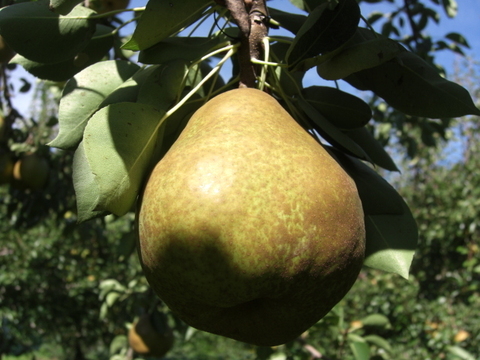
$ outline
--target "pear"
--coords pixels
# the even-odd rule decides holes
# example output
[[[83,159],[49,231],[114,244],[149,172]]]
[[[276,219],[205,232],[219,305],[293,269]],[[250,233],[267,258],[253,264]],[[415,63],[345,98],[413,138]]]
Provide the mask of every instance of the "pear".
[[[270,346],[282,344],[295,339],[324,316],[344,297],[355,281],[363,263],[365,242],[364,214],[355,183],[327,151],[286,112],[272,96],[256,89],[242,88],[226,92],[213,98],[195,112],[177,140],[152,171],[145,187],[138,213],[138,253],[147,281],[162,301],[185,322],[195,328],[255,345]]]
[[[128,333],[128,341],[130,346],[137,354],[145,356],[158,358],[162,357],[172,348],[174,341],[174,336],[172,330],[168,327],[159,332],[154,326],[150,314],[143,314],[139,320],[133,323]]]
[[[42,188],[46,185],[49,175],[49,166],[46,159],[36,153],[30,153],[23,156],[15,162],[13,169],[13,179],[16,186],[22,189],[29,189],[38,190]]]

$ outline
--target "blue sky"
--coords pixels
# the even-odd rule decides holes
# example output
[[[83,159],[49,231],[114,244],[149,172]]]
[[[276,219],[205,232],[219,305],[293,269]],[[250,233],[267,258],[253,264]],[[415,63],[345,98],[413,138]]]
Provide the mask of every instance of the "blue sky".
[[[452,19],[447,17],[442,8],[438,7],[441,17],[439,25],[432,23],[426,30],[436,41],[449,32],[458,32],[465,36],[472,49],[466,49],[465,53],[470,56],[480,61],[480,0],[458,0],[458,16]],[[441,51],[437,57],[437,61],[447,70],[447,74],[451,74],[455,62],[460,58],[449,51]],[[25,116],[28,116],[28,110],[31,94],[25,94],[15,93],[14,104]],[[366,18],[373,11],[389,12],[394,8],[388,4],[377,5],[365,4],[362,7],[362,13]],[[270,6],[286,11],[301,13],[301,11],[292,5],[289,0],[274,0],[269,2]],[[21,84],[19,80],[21,77],[25,77],[32,81],[36,80],[19,67],[12,75],[16,89],[20,88]],[[305,83],[314,83],[318,81],[318,76],[312,71],[306,75]],[[131,0],[130,7],[139,7],[146,5],[146,0]],[[425,0],[425,2],[433,7],[435,6],[432,2]],[[348,88],[343,89],[348,91]]]

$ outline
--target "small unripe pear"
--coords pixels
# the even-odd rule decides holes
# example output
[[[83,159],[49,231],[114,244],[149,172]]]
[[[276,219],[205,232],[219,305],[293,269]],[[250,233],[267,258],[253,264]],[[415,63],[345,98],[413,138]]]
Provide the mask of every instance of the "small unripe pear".
[[[35,153],[31,153],[23,156],[23,157],[16,161],[13,170],[13,176],[14,180],[20,188],[36,190],[43,188],[45,186],[48,179],[49,171],[49,166],[46,159]]]
[[[162,357],[172,348],[174,341],[174,337],[170,328],[165,328],[163,332],[159,332],[152,324],[151,316],[148,314],[143,314],[138,321],[133,324],[128,333],[128,339],[130,347],[139,355],[155,357]]]

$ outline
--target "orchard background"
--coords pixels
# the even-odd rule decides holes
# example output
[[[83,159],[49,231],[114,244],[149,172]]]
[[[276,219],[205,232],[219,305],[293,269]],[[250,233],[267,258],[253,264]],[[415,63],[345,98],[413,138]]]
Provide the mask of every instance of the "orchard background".
[[[197,92],[164,122],[171,135],[165,137],[156,160],[173,142],[179,126],[204,99],[234,87],[242,77],[237,65],[238,31],[223,2],[150,0],[149,4],[136,4],[131,12],[127,3],[62,1],[4,2],[0,11],[2,106],[0,133],[0,357],[7,359],[140,359],[126,339],[133,322],[150,313],[157,331],[172,331],[175,341],[166,359],[480,359],[480,323],[476,320],[480,309],[479,176],[478,116],[479,70],[476,60],[462,55],[469,50],[469,35],[450,31],[435,37],[428,34],[433,23],[453,23],[458,12],[474,11],[453,0],[358,1],[363,19],[353,15],[356,2],[338,1],[354,9],[319,31],[315,8],[329,1],[269,0],[272,54],[256,84],[276,94],[306,127],[331,146],[345,164],[369,164],[397,190],[365,187],[362,199],[377,211],[370,214],[377,224],[389,225],[381,235],[396,239],[382,249],[401,261],[395,265],[377,256],[375,236],[370,235],[370,257],[352,290],[328,315],[297,340],[279,347],[256,347],[191,329],[167,309],[150,289],[142,273],[135,250],[134,213],[135,192],[97,191],[106,201],[92,204],[91,188],[77,178],[86,172],[78,150],[84,129],[74,130],[79,119],[87,123],[98,107],[145,103],[168,112],[194,88]],[[376,88],[365,79],[406,70],[386,67],[403,54],[398,45],[434,68],[434,72],[414,78],[415,82],[395,94],[394,85]],[[153,9],[170,4],[183,9],[168,21],[155,21],[159,32],[152,32],[151,23],[141,20],[146,5]],[[415,95],[441,99],[417,111],[410,108],[409,86],[419,90]],[[87,116],[80,106],[80,87],[89,85],[103,96],[81,104],[94,109]],[[457,88],[439,96],[437,89],[445,84],[439,74],[467,88],[469,97]],[[372,204],[404,201],[410,208],[394,214]],[[445,70],[438,61],[447,51],[457,55],[456,66]],[[76,28],[67,22],[72,16],[89,19]],[[28,94],[29,107],[16,105],[20,94]],[[316,103],[318,93],[331,96],[331,102]],[[388,58],[372,60],[371,52],[381,51]],[[26,155],[30,160],[23,176],[18,175]],[[354,94],[358,100],[338,92],[326,91],[326,87]],[[371,39],[367,32],[370,25],[378,34]],[[104,87],[94,87],[98,79],[106,80]],[[163,65],[171,78],[161,78]],[[370,12],[377,6],[389,12]],[[366,180],[380,181],[368,172]],[[407,232],[397,239],[401,226]],[[372,109],[366,112],[360,99]],[[23,76],[25,69],[36,78]],[[351,77],[365,71],[355,82]],[[150,71],[139,67],[151,63]]]

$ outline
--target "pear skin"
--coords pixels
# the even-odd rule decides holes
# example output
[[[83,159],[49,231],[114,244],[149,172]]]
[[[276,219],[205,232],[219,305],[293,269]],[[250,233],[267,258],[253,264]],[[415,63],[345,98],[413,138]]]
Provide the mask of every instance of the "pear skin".
[[[360,199],[354,182],[325,149],[288,114],[272,96],[256,89],[242,88],[226,92],[211,99],[194,114],[177,140],[153,170],[146,184],[138,214],[138,252],[146,278],[158,296],[189,325],[198,329],[256,345],[267,346],[279,345],[295,339],[329,312],[347,293],[356,279],[364,260],[365,237],[364,216]]]

